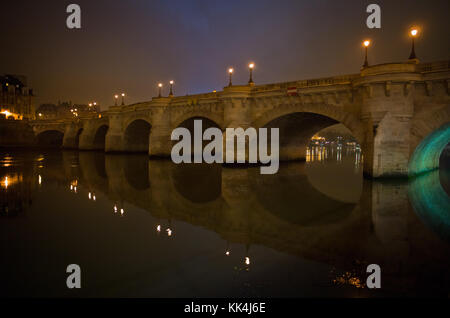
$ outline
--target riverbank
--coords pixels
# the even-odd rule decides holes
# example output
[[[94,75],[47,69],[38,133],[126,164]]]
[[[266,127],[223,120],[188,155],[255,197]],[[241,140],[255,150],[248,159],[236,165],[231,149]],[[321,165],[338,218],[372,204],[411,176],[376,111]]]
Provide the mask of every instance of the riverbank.
[[[22,147],[29,147],[35,145],[35,137],[32,128],[27,121],[17,120],[12,120],[0,118],[0,147],[11,147],[15,148]]]

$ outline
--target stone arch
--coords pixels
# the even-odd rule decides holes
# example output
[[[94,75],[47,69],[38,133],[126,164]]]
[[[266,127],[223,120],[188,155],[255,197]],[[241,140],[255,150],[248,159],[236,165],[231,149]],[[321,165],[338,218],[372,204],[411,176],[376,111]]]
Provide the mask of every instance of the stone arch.
[[[65,131],[64,127],[57,125],[59,126],[48,125],[50,126],[33,126],[33,131],[36,137],[37,136],[40,134],[45,132],[46,131],[58,131],[62,133],[63,135],[65,132]]]
[[[364,148],[365,136],[362,123],[353,114],[337,109],[337,107],[324,104],[285,104],[267,111],[260,116],[252,123],[252,127],[259,128],[263,127],[272,128],[279,128],[279,156],[280,160],[303,160],[306,156],[306,150],[310,140],[313,135],[322,129],[337,123],[341,123],[346,127]]]
[[[38,132],[36,138],[38,146],[45,147],[61,147],[63,143],[64,134],[65,133],[60,130],[52,129],[48,129],[50,130],[45,130]]]
[[[137,113],[130,116],[127,116],[125,120],[122,123],[123,131],[125,131],[128,126],[133,122],[137,120],[141,120],[146,122],[150,125],[153,126],[153,123],[152,118],[144,114],[140,113]]]
[[[204,147],[211,141],[202,140],[202,146],[199,153],[194,147],[194,134],[195,120],[202,120],[202,136],[206,129],[214,127],[222,130],[221,126],[216,122],[206,117],[199,117],[187,117],[184,121],[179,123],[174,129],[183,127],[189,130],[191,138],[190,140],[191,144],[191,160],[194,161],[194,157],[202,157]],[[173,146],[180,141],[174,140],[172,142],[172,146]]]
[[[408,174],[412,176],[432,170],[439,167],[439,157],[445,147],[450,141],[450,105],[447,106],[426,116],[422,116],[412,120],[411,129],[410,151],[411,153],[408,166]]]
[[[192,118],[204,118],[209,120],[213,122],[222,130],[224,129],[223,124],[223,116],[220,114],[215,113],[203,110],[193,110],[191,111],[185,112],[177,116],[173,116],[172,119],[172,125],[171,130],[172,130],[178,127],[184,122]]]
[[[297,113],[309,113],[321,115],[332,119],[343,124],[345,126],[350,130],[359,143],[363,143],[365,139],[364,127],[362,123],[354,114],[341,110],[336,106],[325,104],[304,104],[297,103],[293,104],[283,104],[265,112],[254,120],[251,126],[257,128],[263,127],[272,121],[282,116]]]
[[[408,170],[409,176],[414,176],[428,172],[439,167],[440,157],[444,149],[450,143],[450,122],[446,123],[426,136],[415,149],[409,161]]]
[[[133,120],[129,120],[127,125],[125,127],[123,139],[123,150],[127,152],[149,152],[149,143],[152,124],[148,120],[139,118],[134,118]]]
[[[108,124],[104,123],[100,125],[94,130],[93,143],[93,149],[98,150],[103,150],[105,149],[106,135],[108,131],[109,127]]]

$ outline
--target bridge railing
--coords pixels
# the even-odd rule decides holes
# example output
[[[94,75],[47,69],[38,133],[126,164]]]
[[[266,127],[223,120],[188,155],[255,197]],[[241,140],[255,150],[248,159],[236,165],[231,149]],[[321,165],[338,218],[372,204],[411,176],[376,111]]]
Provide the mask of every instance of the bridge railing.
[[[428,72],[432,72],[441,71],[450,70],[450,61],[440,61],[438,62],[427,63],[419,64],[417,67],[418,71],[423,73]]]

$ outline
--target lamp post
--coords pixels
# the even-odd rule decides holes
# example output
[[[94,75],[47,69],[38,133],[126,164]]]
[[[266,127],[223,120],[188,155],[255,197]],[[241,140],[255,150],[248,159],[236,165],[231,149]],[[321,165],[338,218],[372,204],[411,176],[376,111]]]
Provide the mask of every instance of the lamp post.
[[[115,96],[114,94],[115,102],[115,106],[117,106],[117,102],[119,97],[120,96],[116,94]]]
[[[227,86],[231,87],[232,85],[232,75],[234,71],[234,70],[233,68],[229,68],[228,70],[229,76],[229,85]]]
[[[366,40],[363,43],[364,48],[365,46],[365,58],[364,62],[363,67],[364,68],[369,66],[368,61],[368,47],[369,47],[371,43],[370,40]]]
[[[412,40],[412,44],[411,53],[409,57],[409,60],[412,60],[417,59],[415,52],[415,38],[418,34],[418,29],[416,28],[412,28],[410,31],[410,35]]]
[[[173,97],[174,96],[173,91],[173,87],[174,81],[172,80],[168,83],[170,83],[170,88],[169,97]]]
[[[122,104],[120,105],[125,105],[124,102],[125,93],[123,93],[121,94],[122,98]]]
[[[250,75],[248,83],[249,85],[253,85],[254,84],[252,76],[252,73],[255,65],[253,62],[248,65],[249,69]]]
[[[163,85],[164,84],[160,83],[158,85],[158,90],[159,94],[158,92],[158,98],[161,98],[162,96],[162,92],[161,92]]]

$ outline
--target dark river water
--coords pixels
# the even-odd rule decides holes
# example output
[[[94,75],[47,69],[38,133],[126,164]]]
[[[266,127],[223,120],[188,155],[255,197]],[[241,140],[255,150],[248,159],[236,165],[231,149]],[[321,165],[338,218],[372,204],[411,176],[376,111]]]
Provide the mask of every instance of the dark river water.
[[[371,181],[363,178],[360,152],[350,149],[341,150],[313,148],[309,150],[306,162],[284,163],[276,175],[259,175],[259,168],[232,168],[219,165],[176,165],[168,160],[149,160],[146,155],[107,155],[95,152],[48,151],[0,151],[0,251],[1,255],[0,292],[2,296],[127,297],[342,297],[411,296],[416,295],[448,297],[450,292],[450,166],[412,180]],[[378,264],[381,268],[381,289],[372,290],[365,287],[368,264]],[[78,264],[81,268],[82,289],[68,289],[66,284],[68,264]]]

